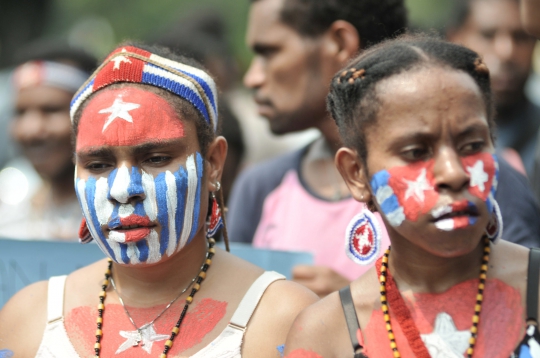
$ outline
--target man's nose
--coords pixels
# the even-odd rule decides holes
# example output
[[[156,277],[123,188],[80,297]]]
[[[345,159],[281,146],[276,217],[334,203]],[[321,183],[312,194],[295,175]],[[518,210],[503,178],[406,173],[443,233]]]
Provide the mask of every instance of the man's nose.
[[[243,81],[245,86],[252,89],[260,87],[264,83],[265,79],[265,74],[262,59],[255,57],[252,61],[245,75],[244,76]]]
[[[41,112],[36,110],[28,110],[23,113],[14,119],[12,126],[12,132],[15,139],[20,142],[31,142],[31,141],[43,139],[46,132],[46,126],[45,119]]]
[[[435,187],[438,191],[447,190],[454,192],[459,192],[470,183],[470,175],[464,168],[460,156],[455,151],[449,148],[441,150],[435,157],[434,168]]]
[[[144,200],[146,197],[142,183],[142,176],[138,168],[134,166],[130,167],[124,165],[111,173],[109,177],[110,188],[109,195],[109,200],[113,200],[123,204]]]
[[[514,54],[515,49],[515,45],[514,40],[510,34],[500,34],[495,37],[494,42],[495,53],[499,59],[503,62],[511,60]]]

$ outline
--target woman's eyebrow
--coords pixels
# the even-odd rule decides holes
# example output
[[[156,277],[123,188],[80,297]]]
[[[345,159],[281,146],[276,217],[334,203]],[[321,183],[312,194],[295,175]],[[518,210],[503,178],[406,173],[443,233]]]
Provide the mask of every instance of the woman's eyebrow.
[[[91,157],[112,157],[113,153],[111,149],[107,147],[104,147],[100,148],[94,148],[84,149],[77,152],[76,155],[80,157],[82,156]]]
[[[179,146],[181,142],[178,138],[173,140],[163,141],[164,140],[156,141],[146,142],[142,144],[135,146],[132,151],[134,155],[140,155],[154,150],[167,149],[174,146]]]

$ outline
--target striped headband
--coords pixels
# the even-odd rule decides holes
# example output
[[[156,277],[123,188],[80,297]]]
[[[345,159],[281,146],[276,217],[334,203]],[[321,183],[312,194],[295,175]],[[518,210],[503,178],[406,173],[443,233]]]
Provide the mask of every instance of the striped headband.
[[[19,90],[30,87],[37,86],[49,86],[61,89],[71,93],[75,93],[88,77],[89,74],[73,66],[59,62],[47,61],[29,61],[17,67],[13,73],[13,83],[15,88]]]
[[[187,65],[164,58],[133,46],[126,46],[114,50],[82,86],[72,99],[70,113],[72,122],[77,111],[85,100],[93,93],[111,84],[125,82],[145,84],[161,88],[173,93],[190,102],[216,132],[218,127],[217,90],[214,80],[204,71]]]

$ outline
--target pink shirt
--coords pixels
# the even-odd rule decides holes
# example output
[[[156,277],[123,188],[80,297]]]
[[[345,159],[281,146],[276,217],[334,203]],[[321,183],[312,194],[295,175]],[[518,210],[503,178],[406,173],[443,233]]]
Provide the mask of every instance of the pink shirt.
[[[372,265],[363,266],[355,263],[346,256],[345,249],[345,233],[347,226],[354,216],[363,210],[367,210],[365,205],[350,198],[334,202],[323,200],[315,197],[304,188],[300,182],[296,170],[292,169],[286,173],[281,184],[268,195],[264,203],[262,215],[252,243],[255,247],[289,251],[298,251],[311,252],[314,256],[315,265],[327,266],[350,280],[354,280],[369,269]],[[381,256],[390,243],[384,224],[379,214],[375,213],[379,222],[382,234]]]

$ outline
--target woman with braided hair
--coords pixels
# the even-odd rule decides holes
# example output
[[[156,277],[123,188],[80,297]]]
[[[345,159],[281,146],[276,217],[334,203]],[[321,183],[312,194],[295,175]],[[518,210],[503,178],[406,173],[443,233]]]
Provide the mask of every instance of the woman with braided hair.
[[[71,111],[75,144],[75,189],[84,215],[80,235],[82,243],[94,240],[108,258],[64,276],[29,286],[13,297],[0,312],[0,356],[31,357],[196,357],[203,358],[276,357],[294,318],[301,309],[316,300],[316,296],[300,285],[282,280],[283,276],[274,272],[266,272],[216,247],[213,237],[225,220],[221,216],[222,200],[220,180],[228,145],[218,133],[217,89],[211,76],[192,60],[172,54],[165,49],[126,45],[115,49],[80,89],[72,100]]]
[[[538,303],[538,253],[499,239],[502,231],[499,208],[494,198],[499,168],[493,147],[493,113],[488,69],[476,53],[463,47],[427,37],[407,36],[383,43],[361,54],[333,78],[327,104],[339,127],[344,146],[337,152],[335,161],[354,198],[381,214],[392,244],[372,269],[339,292],[334,293],[303,311],[294,323],[286,343],[286,357],[435,357],[538,357],[540,353],[539,336],[536,326]],[[381,230],[369,211],[355,217],[347,229],[347,251],[353,259],[362,252],[365,244],[376,242]]]

